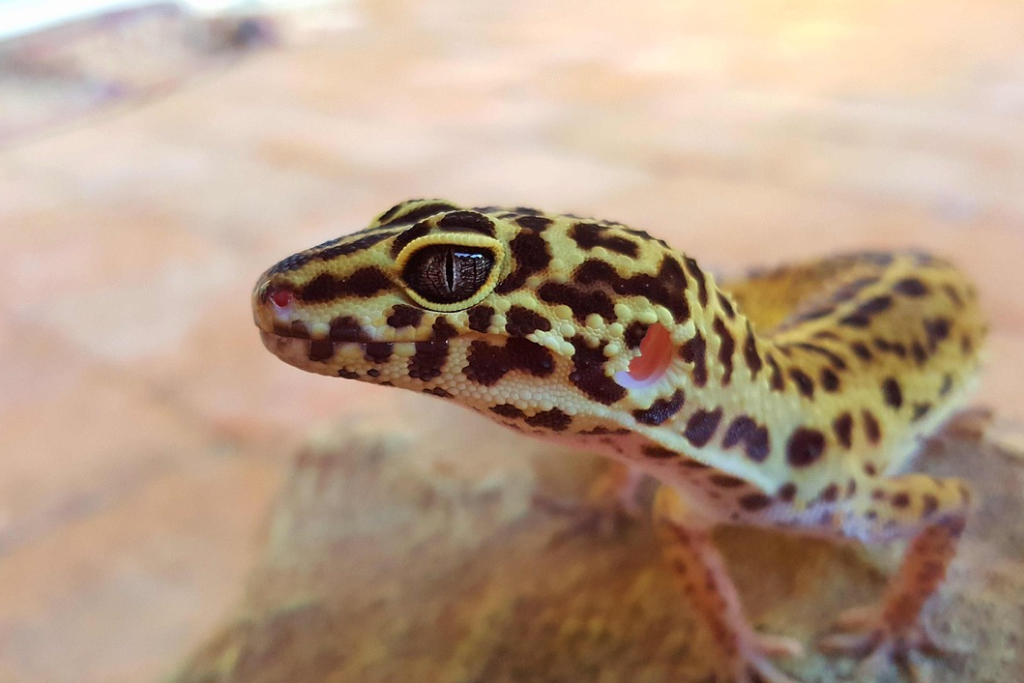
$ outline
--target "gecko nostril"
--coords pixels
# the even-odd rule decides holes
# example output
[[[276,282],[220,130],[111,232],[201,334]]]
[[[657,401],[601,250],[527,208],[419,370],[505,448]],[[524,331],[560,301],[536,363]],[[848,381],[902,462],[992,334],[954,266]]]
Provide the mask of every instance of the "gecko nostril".
[[[266,296],[277,308],[282,309],[286,308],[293,303],[295,296],[293,291],[287,287],[279,286],[270,286],[266,292]]]

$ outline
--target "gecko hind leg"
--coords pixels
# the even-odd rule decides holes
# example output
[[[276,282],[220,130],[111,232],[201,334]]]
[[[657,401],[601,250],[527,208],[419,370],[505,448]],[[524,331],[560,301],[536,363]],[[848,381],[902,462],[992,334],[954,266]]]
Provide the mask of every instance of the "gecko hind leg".
[[[654,518],[665,556],[684,592],[702,621],[709,629],[719,652],[719,666],[722,670],[716,680],[725,680],[737,683],[797,683],[796,679],[778,670],[770,661],[772,657],[801,655],[803,648],[795,639],[756,633],[744,615],[738,594],[711,539],[709,529],[694,519],[677,493],[668,486],[660,486],[654,500]]]
[[[920,473],[877,481],[849,502],[844,512],[847,533],[869,542],[911,538],[901,566],[889,583],[880,604],[846,611],[836,622],[837,633],[822,640],[819,647],[827,653],[844,655],[863,660],[864,673],[871,673],[888,663],[895,664],[914,680],[922,680],[924,676],[913,661],[922,655],[932,657],[944,655],[946,650],[938,644],[925,624],[922,613],[926,602],[937,591],[955,554],[958,540],[964,528],[970,503],[970,494],[965,484],[955,479],[939,480]]]

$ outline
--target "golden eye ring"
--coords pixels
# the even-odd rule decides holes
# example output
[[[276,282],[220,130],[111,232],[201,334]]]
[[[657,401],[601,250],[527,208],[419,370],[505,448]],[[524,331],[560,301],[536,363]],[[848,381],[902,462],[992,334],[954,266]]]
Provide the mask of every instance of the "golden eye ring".
[[[471,233],[457,234],[427,235],[411,241],[396,258],[396,268],[401,282],[410,298],[426,309],[441,312],[452,312],[465,309],[477,303],[491,293],[500,278],[504,259],[501,243],[490,237]]]

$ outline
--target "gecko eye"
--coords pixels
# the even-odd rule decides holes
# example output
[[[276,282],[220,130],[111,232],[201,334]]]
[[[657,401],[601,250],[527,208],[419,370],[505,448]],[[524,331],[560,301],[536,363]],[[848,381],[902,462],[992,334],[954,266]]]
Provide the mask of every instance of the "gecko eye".
[[[442,244],[435,244],[421,248],[411,255],[405,264],[402,273],[402,278],[412,290],[427,302],[442,305],[446,307],[473,299],[490,280],[489,276],[495,265],[495,254],[488,248]]]

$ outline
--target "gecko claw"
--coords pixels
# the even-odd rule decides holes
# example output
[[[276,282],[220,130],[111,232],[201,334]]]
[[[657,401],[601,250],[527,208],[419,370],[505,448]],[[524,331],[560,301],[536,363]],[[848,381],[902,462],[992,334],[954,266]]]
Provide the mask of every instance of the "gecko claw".
[[[825,637],[819,643],[819,649],[827,654],[850,657],[862,661],[858,667],[859,677],[864,680],[874,680],[880,672],[888,666],[895,665],[909,682],[926,683],[930,678],[930,671],[925,660],[958,657],[966,652],[960,647],[940,645],[927,626],[920,622],[908,628],[898,629],[886,623],[882,609],[876,606],[853,608],[841,614],[833,626],[839,632]]]

